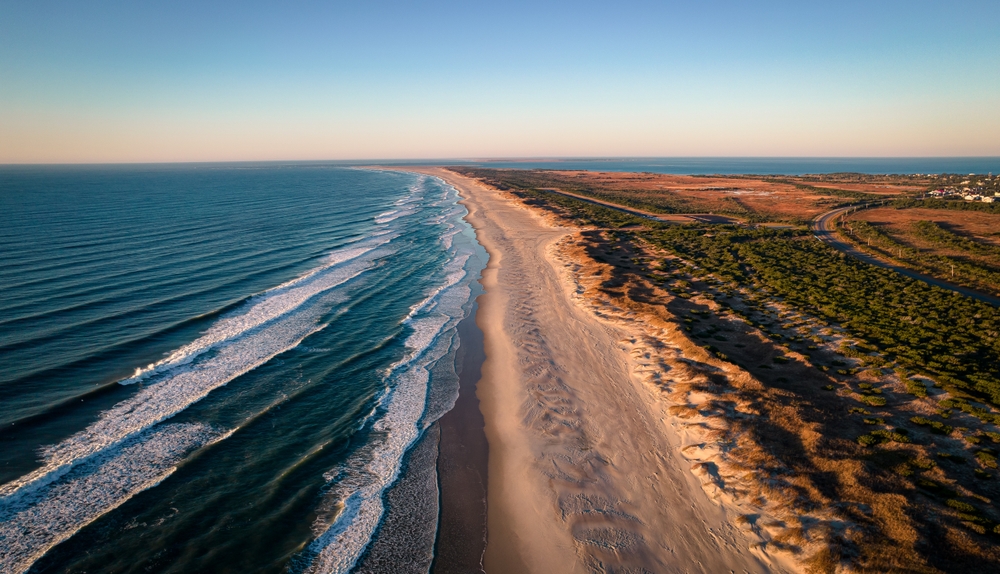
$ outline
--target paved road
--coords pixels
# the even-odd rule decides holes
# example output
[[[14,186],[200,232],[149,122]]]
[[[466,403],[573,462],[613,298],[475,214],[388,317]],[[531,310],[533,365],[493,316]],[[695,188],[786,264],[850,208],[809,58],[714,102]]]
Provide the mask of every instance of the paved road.
[[[812,230],[817,238],[838,250],[867,263],[880,267],[892,270],[902,275],[988,303],[1000,307],[1000,298],[960,286],[919,273],[907,268],[878,259],[864,252],[857,249],[852,245],[840,239],[834,228],[835,219],[854,207],[845,207],[833,210],[818,216],[812,223]]]
[[[657,221],[669,223],[690,223],[694,222],[714,224],[736,224],[741,222],[737,219],[726,216],[714,214],[657,214],[633,208],[626,207],[613,203],[553,188],[541,188],[545,191],[569,197],[593,204],[641,217]]]

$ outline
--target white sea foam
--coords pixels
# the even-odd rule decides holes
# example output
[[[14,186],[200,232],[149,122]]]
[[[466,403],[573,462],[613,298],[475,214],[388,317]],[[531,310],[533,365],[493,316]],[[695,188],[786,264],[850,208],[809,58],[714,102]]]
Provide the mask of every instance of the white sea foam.
[[[461,233],[461,229],[455,227],[455,228],[443,234],[440,239],[443,246],[446,250],[450,250],[452,246],[453,242],[455,236]]]
[[[374,219],[375,223],[380,224],[387,223],[396,219],[400,216],[402,210],[391,210],[378,215]]]
[[[394,370],[392,390],[383,401],[384,411],[371,427],[375,440],[339,467],[330,471],[325,477],[329,481],[336,481],[331,494],[331,502],[342,502],[343,508],[332,525],[317,524],[317,537],[306,551],[313,556],[305,571],[323,573],[345,573],[351,568],[372,537],[384,511],[381,494],[396,479],[403,455],[420,433],[417,423],[423,411],[429,379],[429,364],[440,356],[436,354],[417,360],[448,324],[450,317],[435,315],[411,322],[414,332],[406,341],[411,353]]]
[[[425,190],[426,178],[424,177],[419,177],[416,182],[415,182],[407,188],[410,193],[394,202],[394,205],[399,206],[418,202],[422,197]]]
[[[23,498],[0,505],[0,571],[13,574],[24,572],[52,547],[67,539],[80,529],[122,504],[139,492],[154,486],[169,476],[193,450],[229,436],[207,426],[198,424],[172,424],[161,426],[136,436],[74,468],[70,473]]]
[[[452,332],[463,315],[463,306],[468,301],[470,289],[462,280],[468,275],[464,267],[471,254],[464,253],[451,259],[445,268],[446,275],[442,284],[412,308],[405,321],[412,330],[405,343],[409,353],[387,374],[387,389],[380,401],[380,409],[372,413],[380,417],[371,424],[370,441],[343,464],[324,475],[333,485],[324,505],[330,508],[341,505],[341,510],[332,524],[317,522],[314,528],[316,537],[304,553],[308,564],[302,568],[306,572],[327,574],[348,572],[368,544],[383,515],[382,493],[395,481],[404,455],[423,430],[418,424],[425,411],[430,370],[436,362],[446,355],[451,344],[451,338],[443,335]]]
[[[372,261],[380,252],[371,252],[345,265],[326,269],[291,287],[268,291],[269,295],[248,303],[245,313],[219,320],[224,325],[236,325],[225,332],[231,335],[227,338],[212,338],[213,353],[203,360],[178,362],[164,372],[153,382],[128,399],[101,413],[98,420],[83,430],[57,444],[43,449],[43,465],[38,469],[0,487],[0,505],[15,501],[50,483],[69,471],[77,464],[166,419],[175,415],[235,378],[263,364],[275,356],[296,346],[309,335],[325,327],[318,322],[327,308],[319,305],[304,305],[307,301],[344,283],[372,267]],[[248,314],[253,319],[241,320]]]
[[[403,322],[410,323],[417,314],[422,312],[429,311],[438,301],[440,294],[444,291],[454,286],[465,277],[467,273],[464,268],[466,262],[467,262],[471,254],[462,254],[450,260],[445,270],[446,276],[444,282],[431,291],[423,300],[413,305]],[[459,308],[454,311],[460,311]]]
[[[254,296],[238,311],[219,320],[198,339],[177,349],[164,359],[137,370],[134,375],[118,383],[125,385],[138,383],[164,371],[192,361],[202,354],[223,343],[297,308],[306,300],[318,293],[327,289],[330,281],[337,281],[336,274],[324,273],[337,266],[367,254],[379,246],[389,242],[393,238],[387,234],[370,238],[361,244],[342,249],[329,254],[322,265],[297,278]]]
[[[49,549],[143,490],[158,484],[196,449],[230,436],[203,425],[162,423],[221,386],[301,343],[305,338],[326,326],[319,321],[337,300],[337,287],[373,267],[376,259],[390,252],[378,248],[396,237],[394,229],[380,230],[367,240],[332,253],[322,265],[300,277],[251,298],[242,308],[219,319],[203,336],[121,383],[148,382],[138,393],[100,414],[96,422],[65,440],[44,450],[42,468],[0,487],[0,572],[22,572]],[[418,425],[424,411],[431,366],[448,352],[450,337],[441,336],[454,330],[470,290],[462,281],[467,254],[453,258],[447,267],[445,281],[412,310],[406,321],[412,330],[406,342],[407,356],[387,373],[389,384],[377,408],[370,414],[373,441],[326,477],[344,508],[333,525],[321,527],[309,550],[311,571],[347,571],[368,543],[383,513],[381,493],[396,479],[403,455],[422,430]],[[387,222],[414,212],[426,189],[427,178],[419,178],[397,211],[379,216]]]

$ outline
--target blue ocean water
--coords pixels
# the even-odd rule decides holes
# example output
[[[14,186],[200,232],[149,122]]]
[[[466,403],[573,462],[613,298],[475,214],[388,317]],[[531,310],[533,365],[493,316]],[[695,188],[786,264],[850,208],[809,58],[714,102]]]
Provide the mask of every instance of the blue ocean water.
[[[457,387],[453,355],[458,344],[456,326],[469,311],[473,284],[485,261],[453,188],[424,175],[311,164],[0,167],[0,549],[0,572],[347,572],[375,537],[395,535],[381,528],[384,495],[406,466],[406,453],[428,426],[451,407]],[[421,534],[399,541],[419,545],[433,539],[436,515],[423,516]]]

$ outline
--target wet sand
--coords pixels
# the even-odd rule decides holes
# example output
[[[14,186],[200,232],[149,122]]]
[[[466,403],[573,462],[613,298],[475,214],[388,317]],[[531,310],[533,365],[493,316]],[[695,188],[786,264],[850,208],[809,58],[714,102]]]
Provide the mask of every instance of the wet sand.
[[[486,356],[478,389],[489,445],[488,490],[488,541],[483,565],[488,573],[633,572],[781,572],[777,564],[750,546],[755,542],[733,524],[733,515],[707,495],[679,452],[683,440],[669,425],[665,405],[635,376],[625,344],[629,334],[596,318],[573,301],[573,284],[553,254],[552,245],[573,230],[555,227],[507,195],[440,168],[406,169],[440,176],[460,190],[478,239],[491,256],[484,274],[476,322],[483,331]]]
[[[483,334],[475,322],[477,306],[474,306],[471,315],[458,326],[460,344],[455,360],[459,371],[459,394],[454,407],[438,421],[440,436],[437,470],[441,496],[435,557],[431,571],[435,574],[469,574],[482,572],[482,563],[486,542],[486,503],[488,446],[484,429],[485,423],[475,389],[481,378],[481,366],[484,360]]]

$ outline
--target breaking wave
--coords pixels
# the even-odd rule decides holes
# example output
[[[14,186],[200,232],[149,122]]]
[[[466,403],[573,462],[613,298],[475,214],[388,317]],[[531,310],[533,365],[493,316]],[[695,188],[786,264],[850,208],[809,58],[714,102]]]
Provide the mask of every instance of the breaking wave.
[[[297,278],[252,297],[239,313],[225,317],[217,322],[200,338],[174,351],[166,358],[142,368],[138,368],[133,376],[118,382],[125,385],[141,382],[164,371],[192,361],[200,355],[245,333],[296,309],[313,296],[342,282],[337,273],[324,273],[341,264],[358,258],[389,242],[393,238],[384,236],[366,240],[362,245],[339,250],[328,255],[325,262],[320,266]]]
[[[141,384],[134,394],[96,415],[94,422],[64,439],[41,450],[40,468],[0,486],[0,571],[22,573],[55,546],[141,492],[162,482],[198,450],[228,438],[236,430],[199,423],[181,423],[169,420],[224,385],[298,346],[308,337],[326,328],[331,311],[348,309],[347,294],[357,286],[365,288],[389,255],[404,253],[402,245],[418,237],[428,239],[434,263],[421,268],[423,296],[400,320],[405,327],[404,356],[380,373],[384,387],[373,409],[358,422],[363,442],[349,457],[323,475],[326,486],[318,514],[337,518],[313,524],[314,539],[293,562],[293,570],[324,573],[348,571],[369,544],[384,515],[382,496],[397,479],[407,451],[439,413],[428,402],[432,368],[453,349],[457,326],[469,308],[471,275],[467,269],[471,253],[468,242],[454,240],[467,226],[459,221],[465,208],[456,208],[457,192],[448,186],[427,186],[432,179],[420,175],[393,208],[378,215],[365,238],[337,249],[308,273],[250,297],[236,309],[221,316],[201,335],[118,383],[125,385]],[[430,238],[412,230],[428,222],[442,226]],[[326,353],[327,348],[310,348],[305,352]],[[414,219],[413,214],[428,215],[427,222]],[[388,320],[398,328],[395,315]]]
[[[345,461],[325,474],[330,488],[319,509],[321,516],[337,515],[332,522],[317,520],[314,526],[315,539],[291,565],[291,571],[324,574],[348,573],[370,542],[384,514],[383,493],[397,480],[405,454],[433,420],[426,420],[428,388],[433,367],[450,350],[458,324],[465,315],[471,292],[469,283],[472,279],[466,269],[471,252],[454,253],[442,272],[443,282],[411,308],[403,322],[411,329],[405,343],[407,353],[385,375],[387,390],[367,422],[368,442]],[[457,195],[453,188],[446,188],[443,200],[454,201]]]
[[[4,500],[0,508],[0,571],[15,574],[21,574],[50,549],[96,519],[121,505],[137,493],[154,486],[173,473],[177,465],[195,450],[225,438],[228,434],[202,424],[169,424],[135,436],[75,467],[57,482],[52,482],[17,500]]]

